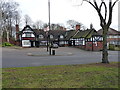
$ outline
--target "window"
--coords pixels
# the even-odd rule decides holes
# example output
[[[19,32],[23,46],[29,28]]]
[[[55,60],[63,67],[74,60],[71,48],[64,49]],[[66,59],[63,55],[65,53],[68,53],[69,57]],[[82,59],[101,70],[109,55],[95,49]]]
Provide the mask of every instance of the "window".
[[[114,41],[110,41],[110,44],[115,44],[115,42]]]
[[[30,47],[31,45],[30,41],[28,40],[22,40],[22,46],[25,47]]]
[[[62,35],[60,35],[60,39],[63,39],[65,37]]]
[[[28,27],[26,30],[27,31],[29,31],[27,32],[31,31]]]
[[[41,34],[40,36],[39,34],[39,38],[42,39],[45,37]]]
[[[25,37],[31,37],[31,33],[27,33],[26,32]]]
[[[27,28],[22,32],[33,32],[31,29]]]
[[[53,35],[50,35],[50,39],[53,39]]]
[[[30,45],[30,42],[25,42],[22,44],[26,45]]]
[[[114,35],[114,38],[118,38],[117,34],[115,37]]]

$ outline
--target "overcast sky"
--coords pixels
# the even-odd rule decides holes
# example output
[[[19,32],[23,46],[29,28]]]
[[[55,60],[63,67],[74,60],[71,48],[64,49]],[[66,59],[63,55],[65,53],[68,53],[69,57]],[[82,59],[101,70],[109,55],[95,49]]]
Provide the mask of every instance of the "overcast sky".
[[[101,28],[99,24],[100,23],[98,15],[94,9],[91,5],[85,2],[80,6],[79,5],[81,4],[80,0],[50,0],[51,4],[51,23],[61,23],[65,24],[67,20],[75,20],[80,22],[86,26],[88,29],[91,23],[92,23],[95,29],[97,30]],[[20,8],[22,12],[22,15],[28,14],[34,22],[38,20],[42,20],[43,22],[48,23],[48,0],[13,0],[19,3],[20,4]],[[113,20],[111,26],[111,27],[117,29],[118,31],[118,4],[116,4],[115,8],[114,6],[113,15]]]

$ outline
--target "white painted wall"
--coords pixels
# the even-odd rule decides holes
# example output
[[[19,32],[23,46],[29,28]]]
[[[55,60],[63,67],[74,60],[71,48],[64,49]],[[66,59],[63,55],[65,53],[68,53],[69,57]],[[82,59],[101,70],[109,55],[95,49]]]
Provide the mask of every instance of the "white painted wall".
[[[26,33],[25,33],[21,35],[23,36],[21,37],[26,37]],[[31,32],[31,37],[35,37],[36,36],[32,33]]]
[[[22,40],[22,47],[31,47],[31,43],[30,40]]]

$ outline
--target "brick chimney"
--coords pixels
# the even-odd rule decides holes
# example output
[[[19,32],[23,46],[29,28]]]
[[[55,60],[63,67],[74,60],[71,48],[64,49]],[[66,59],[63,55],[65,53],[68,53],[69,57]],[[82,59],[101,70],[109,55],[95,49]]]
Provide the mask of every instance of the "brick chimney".
[[[60,28],[60,30],[63,30],[64,29],[61,25]]]
[[[80,30],[80,25],[76,25],[76,30]]]
[[[16,45],[20,46],[19,35],[19,26],[20,25],[16,24]]]
[[[66,28],[63,29],[66,31]]]
[[[19,38],[19,26],[20,25],[16,24],[16,40],[20,39]]]

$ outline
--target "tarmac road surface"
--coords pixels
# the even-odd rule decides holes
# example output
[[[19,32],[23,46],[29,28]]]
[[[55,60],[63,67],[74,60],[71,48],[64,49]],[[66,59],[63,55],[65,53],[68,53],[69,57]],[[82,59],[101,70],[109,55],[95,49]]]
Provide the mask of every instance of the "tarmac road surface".
[[[55,49],[56,55],[54,56],[50,56],[48,52],[47,53],[46,48],[23,48],[19,49],[9,48],[2,48],[2,66],[3,68],[12,67],[26,67],[35,66],[52,65],[61,65],[78,64],[83,64],[94,63],[101,62],[102,54],[102,52],[101,51],[95,52],[89,51],[85,51],[77,48],[69,47],[60,47],[57,49]],[[109,51],[109,61],[118,61],[118,51]]]

